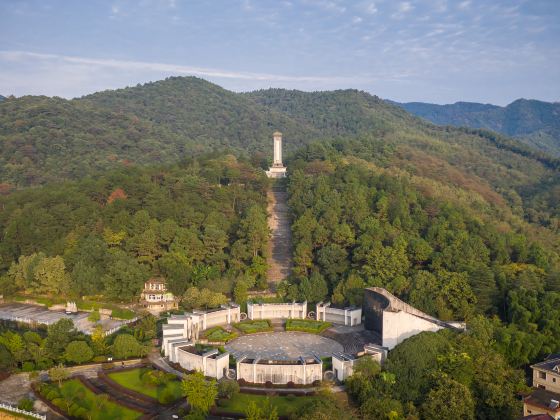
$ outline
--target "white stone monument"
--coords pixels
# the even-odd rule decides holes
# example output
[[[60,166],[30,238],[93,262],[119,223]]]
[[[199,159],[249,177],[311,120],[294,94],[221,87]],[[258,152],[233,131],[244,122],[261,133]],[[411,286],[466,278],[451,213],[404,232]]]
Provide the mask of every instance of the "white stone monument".
[[[286,177],[286,168],[282,162],[282,133],[278,131],[273,133],[273,164],[266,173],[269,178],[282,178]]]

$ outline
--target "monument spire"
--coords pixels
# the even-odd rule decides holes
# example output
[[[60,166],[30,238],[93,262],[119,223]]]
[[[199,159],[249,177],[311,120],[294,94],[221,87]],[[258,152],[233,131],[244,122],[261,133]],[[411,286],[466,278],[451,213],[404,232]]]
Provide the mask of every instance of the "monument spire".
[[[282,133],[276,130],[273,134],[273,164],[266,173],[269,178],[281,178],[286,177],[286,168],[282,162]]]

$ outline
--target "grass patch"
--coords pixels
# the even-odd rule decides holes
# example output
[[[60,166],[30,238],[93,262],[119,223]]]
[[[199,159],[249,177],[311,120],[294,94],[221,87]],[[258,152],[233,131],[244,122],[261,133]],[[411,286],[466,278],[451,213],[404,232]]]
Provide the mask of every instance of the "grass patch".
[[[6,419],[12,418],[21,419],[37,419],[34,417],[30,416],[19,413],[11,412],[11,411],[0,408],[0,419],[4,418],[3,414],[6,414]]]
[[[259,406],[263,404],[267,398],[265,395],[257,395],[238,393],[229,400],[225,399],[219,401],[219,406],[216,410],[220,411],[244,414],[251,401],[253,401]],[[319,397],[315,396],[301,397],[286,395],[288,396],[274,396],[268,397],[277,410],[278,415],[288,417],[301,407]]]
[[[246,334],[251,334],[261,332],[272,331],[273,329],[270,320],[250,320],[237,323],[233,325],[233,326],[241,331]]]
[[[45,383],[39,386],[39,391],[42,396],[58,407],[72,418],[86,419],[127,420],[135,420],[142,416],[142,413],[128,408],[107,400],[102,395],[97,395],[87,388],[78,379],[72,379],[63,382],[61,386]]]
[[[161,381],[149,381],[143,376],[149,372],[154,372],[154,370],[149,368],[139,368],[118,372],[108,373],[109,378],[122,386],[142,394],[156,399],[161,403],[166,404],[177,400],[183,396],[181,386],[181,382],[174,377],[174,375],[164,377],[165,373],[156,373],[161,377]]]
[[[286,331],[298,331],[316,334],[318,334],[331,327],[332,323],[326,322],[313,320],[295,319],[288,319],[286,323]]]
[[[215,342],[227,342],[236,338],[237,338],[238,334],[234,332],[228,332],[223,328],[219,326],[206,330],[202,335],[210,341]]]
[[[133,319],[136,315],[134,311],[117,307],[113,307],[111,316],[118,319],[127,320]]]

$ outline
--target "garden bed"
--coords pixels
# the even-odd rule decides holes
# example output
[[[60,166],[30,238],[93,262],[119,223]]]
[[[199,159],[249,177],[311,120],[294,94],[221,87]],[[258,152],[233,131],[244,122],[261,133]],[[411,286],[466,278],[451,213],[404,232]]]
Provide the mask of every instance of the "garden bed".
[[[332,324],[328,322],[300,319],[288,319],[286,322],[286,331],[297,331],[315,334],[319,334],[332,326]]]
[[[171,404],[184,396],[181,387],[181,383],[174,375],[158,370],[147,367],[139,368],[125,369],[113,372],[110,372],[105,375],[106,379],[117,384],[120,390],[123,388],[130,392],[146,397],[155,402],[162,404]]]
[[[255,395],[255,394],[238,393],[230,399],[219,399],[216,407],[212,410],[212,414],[226,414],[231,413],[244,415],[250,403],[254,402],[261,407],[268,397],[272,405],[276,407],[278,415],[282,417],[289,417],[302,406],[321,397],[315,396],[301,396],[299,397],[294,395],[280,396]]]
[[[37,386],[35,390],[49,406],[57,411],[71,417],[83,419],[132,420],[138,419],[142,417],[143,413],[121,405],[108,398],[96,394],[78,379],[71,379],[63,382],[60,386],[53,383],[43,383]]]
[[[232,325],[245,334],[250,334],[262,332],[268,332],[273,331],[273,326],[269,320],[249,320],[238,323]]]
[[[238,334],[234,332],[228,332],[223,327],[218,326],[209,329],[203,332],[203,336],[210,342],[227,342],[234,339],[238,337]]]

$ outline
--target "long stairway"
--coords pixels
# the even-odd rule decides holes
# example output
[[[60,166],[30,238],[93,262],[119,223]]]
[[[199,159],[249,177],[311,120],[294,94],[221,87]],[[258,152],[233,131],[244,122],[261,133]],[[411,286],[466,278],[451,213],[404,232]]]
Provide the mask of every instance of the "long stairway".
[[[268,193],[268,226],[272,233],[268,247],[268,264],[267,279],[273,290],[275,288],[275,284],[286,278],[290,274],[292,266],[292,253],[291,230],[287,201],[287,193],[283,184],[278,182]]]

